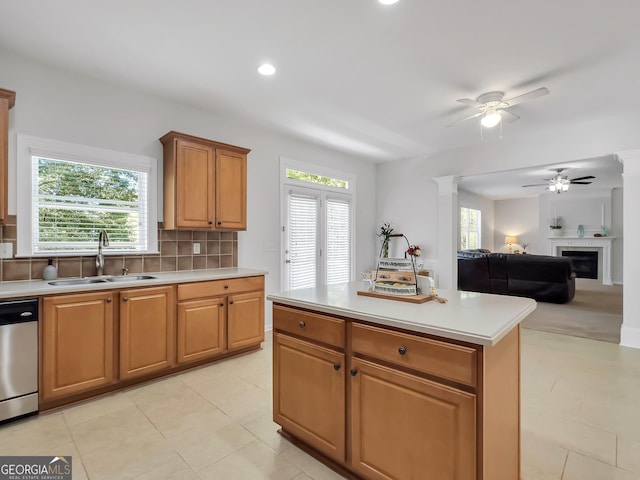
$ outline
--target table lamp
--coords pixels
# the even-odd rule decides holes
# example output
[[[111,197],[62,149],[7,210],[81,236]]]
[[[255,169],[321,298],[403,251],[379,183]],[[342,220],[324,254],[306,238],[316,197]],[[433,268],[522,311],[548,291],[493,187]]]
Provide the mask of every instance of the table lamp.
[[[505,236],[505,238],[504,242],[508,245],[508,249],[509,253],[513,253],[512,244],[517,244],[518,242],[518,237],[516,236]]]

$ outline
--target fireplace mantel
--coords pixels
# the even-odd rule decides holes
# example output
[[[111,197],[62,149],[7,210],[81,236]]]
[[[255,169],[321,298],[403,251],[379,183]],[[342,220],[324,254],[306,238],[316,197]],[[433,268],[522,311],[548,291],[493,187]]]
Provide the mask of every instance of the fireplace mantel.
[[[608,285],[613,285],[611,274],[612,254],[611,244],[615,237],[608,236],[606,237],[549,237],[551,251],[551,255],[558,256],[559,248],[566,247],[589,247],[602,249],[602,276],[603,284]]]

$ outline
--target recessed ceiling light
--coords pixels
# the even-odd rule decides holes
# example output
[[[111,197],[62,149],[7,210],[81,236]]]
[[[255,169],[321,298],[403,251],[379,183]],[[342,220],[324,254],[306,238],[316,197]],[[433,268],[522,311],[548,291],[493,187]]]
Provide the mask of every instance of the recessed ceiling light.
[[[379,2],[380,3],[384,5],[390,5],[394,4],[398,2],[398,0],[378,0]]]
[[[263,64],[258,67],[258,72],[263,75],[268,76],[272,75],[276,72],[276,68],[273,65],[266,63]]]

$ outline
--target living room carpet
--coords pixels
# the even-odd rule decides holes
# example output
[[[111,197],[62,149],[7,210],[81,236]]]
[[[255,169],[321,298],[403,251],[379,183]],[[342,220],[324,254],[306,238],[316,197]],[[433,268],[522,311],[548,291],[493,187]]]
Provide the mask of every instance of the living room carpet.
[[[622,322],[622,286],[618,285],[608,286],[604,285],[598,280],[577,278],[576,283],[576,296],[569,304],[557,304],[538,302],[536,310],[523,321],[521,325],[524,328],[562,334],[615,343],[620,343],[620,329]]]

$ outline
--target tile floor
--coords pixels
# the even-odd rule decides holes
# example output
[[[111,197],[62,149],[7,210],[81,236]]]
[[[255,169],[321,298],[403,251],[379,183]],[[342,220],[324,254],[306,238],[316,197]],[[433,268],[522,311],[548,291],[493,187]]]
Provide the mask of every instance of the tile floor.
[[[342,478],[278,436],[271,418],[271,341],[266,341],[263,350],[87,402],[83,404],[0,427],[0,455],[69,455],[73,457],[74,479],[134,479],[319,480]],[[640,410],[637,406],[640,395],[640,350],[622,348],[613,344],[523,329],[522,340],[522,476],[524,480],[640,480]]]

